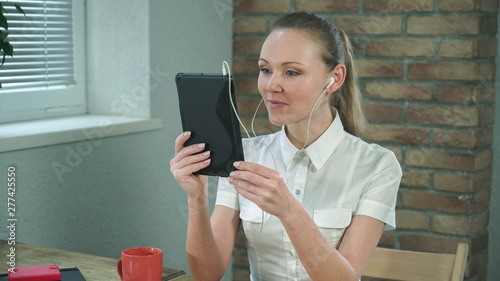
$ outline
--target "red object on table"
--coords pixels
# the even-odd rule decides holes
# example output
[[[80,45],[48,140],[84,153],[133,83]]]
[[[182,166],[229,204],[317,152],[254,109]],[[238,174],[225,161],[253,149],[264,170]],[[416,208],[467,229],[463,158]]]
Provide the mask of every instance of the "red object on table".
[[[61,274],[58,265],[46,265],[44,266],[37,266],[21,267],[17,267],[12,270],[9,270],[8,277],[7,275],[7,280],[14,281],[57,281],[61,280]]]

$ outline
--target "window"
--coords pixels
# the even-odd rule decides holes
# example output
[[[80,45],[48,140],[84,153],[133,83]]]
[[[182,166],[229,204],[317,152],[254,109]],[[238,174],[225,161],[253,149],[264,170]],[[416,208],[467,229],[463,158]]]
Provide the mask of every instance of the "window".
[[[0,82],[3,86],[0,90],[0,123],[81,114],[86,114],[85,57],[84,41],[85,35],[84,10],[84,0],[24,0],[16,1],[10,0],[4,5],[9,25],[9,40],[14,49],[14,58],[7,57],[4,65],[0,67]],[[19,4],[25,12],[27,17],[16,11],[13,4]]]

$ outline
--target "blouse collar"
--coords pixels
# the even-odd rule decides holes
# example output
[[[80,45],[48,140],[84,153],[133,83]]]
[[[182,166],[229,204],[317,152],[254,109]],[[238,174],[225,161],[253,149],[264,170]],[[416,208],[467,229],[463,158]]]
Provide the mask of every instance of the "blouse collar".
[[[282,126],[280,141],[280,146],[284,162],[288,170],[292,167],[292,160],[298,155],[302,154],[303,156],[307,155],[317,170],[321,169],[322,167],[342,140],[345,134],[344,128],[339,115],[336,109],[332,108],[335,113],[335,117],[333,121],[324,133],[313,143],[306,148],[302,150],[297,149],[291,142],[286,135],[285,126]]]

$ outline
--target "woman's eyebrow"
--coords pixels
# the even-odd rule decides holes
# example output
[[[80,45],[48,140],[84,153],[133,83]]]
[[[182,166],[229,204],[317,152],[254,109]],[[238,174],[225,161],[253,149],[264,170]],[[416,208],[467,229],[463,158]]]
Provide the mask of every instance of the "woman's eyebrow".
[[[297,64],[303,65],[305,64],[295,61],[289,61],[281,63],[282,65]],[[264,61],[265,63],[269,63],[268,61],[263,58],[259,58],[259,61]]]

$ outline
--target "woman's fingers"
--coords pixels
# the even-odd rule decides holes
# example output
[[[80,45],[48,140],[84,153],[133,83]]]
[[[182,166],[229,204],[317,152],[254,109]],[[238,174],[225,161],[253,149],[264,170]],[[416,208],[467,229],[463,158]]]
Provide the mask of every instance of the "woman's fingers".
[[[170,161],[171,171],[176,179],[184,181],[193,173],[198,171],[206,167],[210,164],[210,151],[202,152],[205,148],[205,144],[196,144],[188,146],[184,146],[187,140],[190,138],[191,134],[190,132],[184,132],[177,137],[175,141],[175,157]]]
[[[189,155],[172,164],[171,168],[176,169],[182,169],[194,165],[202,163],[209,163],[210,161],[209,156],[210,158],[210,150],[205,152],[192,155]],[[189,168],[188,171],[192,171],[190,170],[195,169],[197,168],[195,167],[193,168]]]
[[[261,176],[265,178],[271,179],[280,177],[280,174],[275,170],[271,169],[259,164],[248,162],[242,161],[238,161],[233,164],[238,170],[243,171],[248,171]]]
[[[176,138],[175,143],[175,155],[177,155],[184,147],[185,142],[190,138],[191,134],[191,132],[187,131],[182,133]]]

